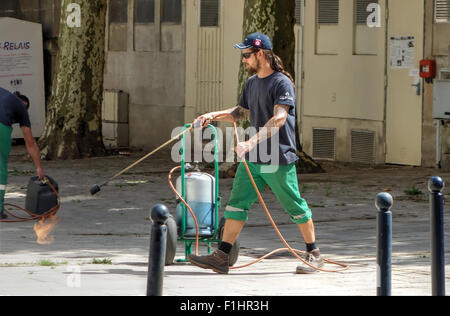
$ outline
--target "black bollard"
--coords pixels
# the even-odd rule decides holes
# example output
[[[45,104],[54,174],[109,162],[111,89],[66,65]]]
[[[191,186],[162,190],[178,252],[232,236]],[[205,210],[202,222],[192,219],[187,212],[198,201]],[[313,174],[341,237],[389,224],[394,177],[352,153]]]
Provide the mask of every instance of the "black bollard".
[[[164,275],[165,255],[166,251],[167,227],[165,224],[169,217],[169,212],[166,206],[161,204],[156,204],[151,210],[151,218],[153,222],[152,227],[150,244],[148,269],[147,284],[147,296],[162,296],[163,281]]]
[[[377,296],[391,296],[391,280],[392,270],[391,266],[392,258],[392,214],[390,210],[393,204],[393,200],[391,195],[387,193],[379,193],[376,198],[376,206],[378,210],[377,221]]]
[[[431,255],[432,293],[433,296],[445,296],[445,262],[444,239],[444,198],[442,193],[441,193],[445,185],[443,180],[439,177],[432,177],[428,183],[428,188],[430,192],[430,215],[431,219],[430,223],[431,237]]]

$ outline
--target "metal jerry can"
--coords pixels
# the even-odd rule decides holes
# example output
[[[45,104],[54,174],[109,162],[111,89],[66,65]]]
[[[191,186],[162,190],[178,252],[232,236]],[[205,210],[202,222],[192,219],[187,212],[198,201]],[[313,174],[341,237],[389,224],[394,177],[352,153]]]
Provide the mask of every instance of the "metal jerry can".
[[[58,205],[58,200],[56,195],[49,185],[39,180],[37,176],[30,178],[27,189],[27,193],[26,197],[25,208],[29,211],[36,215],[40,215],[45,213],[57,205]],[[58,183],[50,177],[46,175],[46,177],[58,193]]]
[[[199,228],[199,237],[210,237],[214,235],[215,223],[215,191],[215,178],[209,174],[200,172],[189,172],[185,174],[185,199],[186,201],[192,209],[197,219]],[[189,237],[195,237],[196,232],[194,219],[186,208],[186,215],[184,236]],[[182,229],[183,204],[180,200],[176,207],[176,220],[179,231]],[[176,190],[181,195],[182,180],[179,176],[176,181]]]

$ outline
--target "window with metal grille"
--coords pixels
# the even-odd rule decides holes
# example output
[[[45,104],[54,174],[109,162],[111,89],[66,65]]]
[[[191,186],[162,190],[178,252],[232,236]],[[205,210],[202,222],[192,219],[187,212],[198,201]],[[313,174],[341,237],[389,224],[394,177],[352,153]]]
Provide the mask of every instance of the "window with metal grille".
[[[355,16],[355,23],[358,24],[367,24],[367,19],[372,12],[368,11],[367,10],[369,6],[369,5],[373,3],[378,4],[378,0],[355,0],[355,12],[354,10]]]
[[[109,5],[109,22],[112,23],[127,23],[128,0],[110,0]]]
[[[296,24],[302,25],[302,8],[303,0],[295,0],[295,16]]]
[[[435,0],[435,23],[450,23],[450,0]]]
[[[219,26],[219,16],[220,4],[220,0],[201,0],[200,13],[200,26],[203,27],[215,27]]]
[[[317,18],[318,24],[339,24],[339,0],[318,0],[317,4],[318,6],[317,14]]]
[[[181,11],[182,5],[181,0],[161,0],[162,2],[162,14],[161,21],[164,22],[181,23]]]
[[[155,1],[153,0],[135,0],[135,23],[154,23],[155,15]]]

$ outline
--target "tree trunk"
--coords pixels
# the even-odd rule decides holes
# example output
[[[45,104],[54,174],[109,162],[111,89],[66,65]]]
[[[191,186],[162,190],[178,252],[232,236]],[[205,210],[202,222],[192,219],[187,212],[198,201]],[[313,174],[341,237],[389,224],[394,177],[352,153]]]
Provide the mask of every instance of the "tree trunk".
[[[285,68],[295,79],[295,36],[294,32],[295,18],[295,0],[245,0],[244,11],[243,38],[249,34],[256,32],[264,33],[272,39],[274,53],[278,55],[283,62]],[[296,123],[296,131],[297,153],[300,159],[297,163],[298,172],[309,173],[324,172],[323,168],[303,151],[302,147],[299,141],[300,139],[299,127]],[[243,88],[248,78],[248,74],[245,66],[242,63],[239,72],[239,91],[238,95],[240,96]]]
[[[105,28],[107,0],[62,0],[60,28],[58,41],[59,47],[56,63],[54,80],[52,86],[52,93],[47,111],[47,117],[45,129],[39,143],[42,156],[47,159],[71,159],[104,154],[104,148],[101,135],[101,110],[103,86],[103,74],[105,58]],[[79,5],[81,21],[79,25],[72,23],[77,10],[73,10],[73,4]]]

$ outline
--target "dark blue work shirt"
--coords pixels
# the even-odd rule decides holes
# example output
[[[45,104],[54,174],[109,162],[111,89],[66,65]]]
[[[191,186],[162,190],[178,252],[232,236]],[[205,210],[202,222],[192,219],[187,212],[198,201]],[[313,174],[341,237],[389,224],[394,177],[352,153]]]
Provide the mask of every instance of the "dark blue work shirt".
[[[16,96],[7,90],[0,87],[0,123],[10,127],[13,125],[11,124],[19,123],[21,127],[23,126],[31,128],[31,125],[28,113],[24,104],[21,99]]]
[[[296,153],[295,120],[295,96],[294,85],[288,77],[279,72],[275,72],[264,78],[260,78],[256,75],[249,78],[243,90],[239,103],[243,108],[250,110],[250,117],[251,127],[255,128],[257,133],[274,115],[274,108],[277,104],[290,106],[286,123],[279,129],[279,134],[272,135],[272,138],[259,144],[256,148],[246,155],[246,159],[252,162],[261,164],[288,165],[299,159]],[[271,156],[272,152],[271,148],[273,140],[275,141],[279,140],[278,151],[279,149],[278,162]],[[276,143],[274,143],[274,150],[276,147]]]

